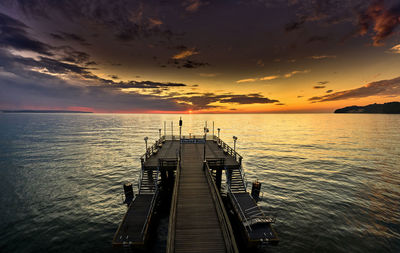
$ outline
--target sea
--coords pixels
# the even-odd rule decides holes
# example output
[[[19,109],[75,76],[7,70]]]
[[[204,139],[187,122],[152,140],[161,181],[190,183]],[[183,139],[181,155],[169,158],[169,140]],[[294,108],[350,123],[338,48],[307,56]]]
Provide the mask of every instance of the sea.
[[[233,147],[233,136],[237,136],[236,149],[243,157],[243,166],[248,182],[259,181],[262,185],[262,198],[259,204],[265,213],[276,218],[274,226],[280,240],[279,245],[266,247],[258,251],[268,252],[400,252],[400,115],[371,114],[135,114],[98,114],[2,113],[0,120],[0,252],[115,252],[110,243],[127,208],[123,203],[123,184],[131,181],[136,192],[140,168],[140,157],[145,151],[144,137],[149,137],[149,145],[159,138],[159,128],[164,135],[164,122],[166,122],[166,134],[178,134],[178,120],[182,117],[182,134],[202,135],[205,124],[215,136],[219,127],[221,139]],[[165,246],[161,245],[152,250],[159,252],[165,251]]]

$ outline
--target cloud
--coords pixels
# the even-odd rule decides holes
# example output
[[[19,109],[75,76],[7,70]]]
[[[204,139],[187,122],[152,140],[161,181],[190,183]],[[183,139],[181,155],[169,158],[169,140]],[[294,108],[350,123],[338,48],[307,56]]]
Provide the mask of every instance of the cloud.
[[[229,96],[231,97],[222,99],[218,102],[223,103],[227,103],[246,104],[253,104],[258,103],[265,104],[279,102],[278,100],[271,99],[261,96],[263,95],[257,94],[249,94],[245,95],[231,95]]]
[[[174,55],[173,57],[172,55],[172,59],[173,59],[177,60],[186,58],[193,55],[199,54],[199,52],[194,48],[186,50],[185,50],[179,53]]]
[[[26,30],[28,27],[21,22],[11,17],[4,14],[0,13],[0,47],[12,48],[18,50],[25,50],[39,53],[45,55],[50,56],[54,54],[50,51],[53,49],[50,45],[48,45],[30,37]]]
[[[288,32],[289,32],[300,29],[306,21],[307,19],[308,18],[304,16],[302,17],[301,17],[299,21],[293,21],[285,25],[285,31]]]
[[[191,12],[196,12],[200,7],[200,6],[208,4],[204,2],[203,2],[200,0],[188,0],[186,1],[185,1],[183,5],[184,5],[186,11]]]
[[[319,60],[332,58],[336,58],[336,56],[334,55],[316,55],[309,57],[310,59]]]
[[[249,94],[226,94],[218,95],[211,93],[206,93],[193,96],[172,96],[177,102],[185,104],[194,110],[209,109],[213,108],[224,107],[223,103],[224,104],[252,104],[259,103],[263,104],[276,103],[280,101],[274,99],[270,99],[261,95],[257,93]],[[211,105],[214,103],[218,103],[223,105]]]
[[[390,54],[391,53],[400,54],[400,44],[399,44],[397,45],[396,45],[389,49]]]
[[[328,81],[319,81],[318,84],[323,85],[327,84],[330,82]]]
[[[300,74],[305,74],[310,72],[310,70],[294,70],[294,71],[287,73],[283,76],[286,78],[289,78],[295,75]]]
[[[315,89],[321,89],[327,87],[324,85],[316,85],[312,87]]]
[[[102,87],[115,88],[132,88],[151,89],[169,87],[184,87],[188,85],[181,83],[173,83],[169,82],[163,83],[164,82],[144,81],[130,81],[126,82],[117,82],[119,83],[112,82]]]
[[[163,38],[168,39],[181,37],[181,34],[177,34],[168,29],[162,29],[156,24],[161,21],[155,18],[159,12],[159,8],[155,8],[154,4],[141,1],[96,1],[96,2],[84,0],[85,1],[73,1],[73,5],[70,1],[59,1],[47,0],[33,1],[21,0],[14,4],[11,0],[7,4],[12,7],[17,6],[25,14],[37,18],[52,20],[54,13],[60,14],[68,20],[77,23],[85,23],[91,26],[92,24],[98,27],[103,27],[111,31],[115,38],[123,42],[129,42],[135,39],[146,39],[150,37],[157,38]],[[152,17],[152,20],[145,17]]]
[[[257,78],[247,78],[249,79],[245,79],[237,80],[236,83],[241,83],[254,82],[258,80]]]
[[[327,90],[326,93],[332,93],[334,91],[330,89],[331,90]]]
[[[69,33],[61,32],[59,33],[50,33],[50,36],[55,39],[57,40],[64,41],[74,41],[79,43],[82,45],[86,46],[91,45],[91,44],[87,42],[84,38],[76,34],[72,33]]]
[[[155,18],[148,18],[149,24],[150,22],[150,27],[155,27],[160,26],[164,23],[159,19]]]
[[[278,78],[280,77],[276,75],[272,75],[270,76],[266,76],[259,79],[259,80],[264,81],[273,80]]]
[[[376,0],[371,2],[367,9],[363,11],[358,14],[358,29],[357,33],[362,36],[367,34],[370,28],[373,27],[374,34],[372,38],[374,46],[379,46],[383,45],[383,40],[389,37],[393,34],[395,29],[400,23],[400,4],[386,8],[384,0]]]
[[[39,60],[13,55],[3,49],[0,49],[0,100],[3,107],[16,109],[21,108],[28,108],[33,106],[51,108],[85,107],[94,108],[98,111],[127,111],[132,110],[136,111],[157,110],[174,111],[186,110],[186,105],[178,104],[173,99],[157,95],[146,95],[134,91],[124,92],[119,89],[109,88],[120,85],[121,88],[149,88],[153,89],[158,88],[181,87],[187,86],[185,84],[173,83],[161,83],[149,81],[143,81],[141,82],[133,81],[125,83],[116,83],[111,80],[106,80],[94,75],[86,68],[71,64],[63,63],[51,58],[41,57]]]
[[[400,96],[400,77],[390,79],[373,82],[358,88],[347,90],[337,92],[322,96],[318,97],[318,96],[307,99],[310,101],[317,102],[334,101],[339,100],[343,100],[355,98],[364,98],[362,97],[389,95]]]
[[[267,76],[259,78],[252,78],[237,80],[236,83],[244,83],[251,82],[262,81],[266,81],[273,80],[279,78],[279,76],[275,75],[270,75],[272,76]]]
[[[257,61],[257,65],[263,67],[265,66],[265,64],[263,60],[260,59]]]

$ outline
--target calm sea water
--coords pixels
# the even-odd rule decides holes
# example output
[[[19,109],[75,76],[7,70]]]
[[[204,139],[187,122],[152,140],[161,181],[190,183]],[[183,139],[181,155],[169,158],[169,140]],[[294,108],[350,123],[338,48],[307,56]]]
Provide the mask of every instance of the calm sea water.
[[[258,180],[262,182],[263,199],[260,203],[264,211],[277,217],[275,228],[281,240],[279,246],[266,248],[266,252],[400,252],[400,115],[314,114],[261,114],[255,115],[183,115],[183,133],[201,133],[206,119],[212,132],[212,120],[221,130],[221,138],[232,146],[232,135],[238,136],[237,149],[244,158],[244,167],[248,181]],[[144,137],[148,136],[151,142],[157,138],[164,121],[174,120],[175,129],[180,117],[172,115],[53,114],[0,114],[0,252],[112,252],[111,241],[114,233],[126,210],[126,206],[122,205],[122,184],[128,181],[137,183],[140,165],[139,158],[144,151]]]

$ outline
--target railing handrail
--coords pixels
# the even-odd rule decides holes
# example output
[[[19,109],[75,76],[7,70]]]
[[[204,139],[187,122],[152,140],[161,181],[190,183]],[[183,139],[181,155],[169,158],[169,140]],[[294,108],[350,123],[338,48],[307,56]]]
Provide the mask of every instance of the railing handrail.
[[[169,222],[168,233],[167,248],[166,252],[167,252],[171,253],[175,251],[175,235],[176,219],[177,199],[179,184],[180,175],[180,171],[181,165],[180,167],[180,162],[181,156],[180,158],[180,153],[178,153],[177,164],[173,193],[172,195],[172,199],[170,211]]]
[[[233,199],[236,203],[236,205],[239,209],[239,211],[241,215],[244,219],[245,220],[244,224],[248,224],[250,222],[247,219],[247,218],[238,201],[236,197],[232,192],[230,187],[228,184],[228,194],[230,194],[233,198]],[[248,230],[252,231],[251,227],[246,225],[245,226],[246,230]]]
[[[179,140],[179,134],[178,136],[174,135],[166,135],[168,136],[162,135],[154,144],[147,148],[146,152],[140,157],[142,163],[146,161],[147,161],[148,158],[154,154],[155,150],[158,150],[158,143],[162,143],[166,140]],[[242,157],[237,151],[232,149],[232,148],[219,138],[214,135],[210,135],[205,139],[210,140],[217,140],[218,144],[219,142],[225,151],[226,148],[226,152],[230,154],[241,165]],[[204,139],[204,134],[200,134],[196,135],[192,134],[194,135],[187,136],[182,136],[181,135],[182,139]]]
[[[222,199],[220,195],[217,187],[210,173],[210,169],[207,161],[205,165],[206,165],[205,172],[208,183],[211,189],[210,189],[215,204],[216,202],[216,207],[217,213],[220,223],[222,227],[222,231],[224,235],[225,240],[224,240],[227,252],[232,252],[237,253],[239,252],[237,246],[236,242],[231,225],[230,226],[229,218],[223,205]]]
[[[145,235],[144,231],[148,226],[149,221],[150,217],[150,213],[151,214],[155,204],[156,197],[158,190],[158,183],[159,169],[157,168],[156,178],[154,184],[155,184],[154,186],[155,188],[153,196],[150,204],[150,208],[149,209],[146,217],[146,221],[143,226],[141,232],[141,233],[143,240]]]

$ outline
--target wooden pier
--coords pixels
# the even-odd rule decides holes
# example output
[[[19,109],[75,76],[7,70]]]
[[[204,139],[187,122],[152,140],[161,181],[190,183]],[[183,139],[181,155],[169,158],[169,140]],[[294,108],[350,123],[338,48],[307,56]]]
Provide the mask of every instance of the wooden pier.
[[[167,252],[238,252],[236,241],[228,215],[220,192],[222,172],[226,172],[227,195],[230,205],[240,223],[249,245],[275,241],[279,240],[271,225],[272,220],[266,216],[246,190],[246,186],[242,169],[242,157],[216,136],[212,136],[207,139],[190,137],[163,136],[147,149],[145,154],[141,158],[141,176],[139,181],[140,187],[136,197],[129,206],[126,214],[114,237],[113,245],[128,248],[145,245],[148,238],[149,229],[158,195],[158,185],[172,183],[173,189],[170,213],[167,243]]]
[[[175,180],[175,190],[173,195],[170,220],[170,226],[168,240],[167,252],[238,252],[233,232],[224,208],[221,199],[216,197],[217,191],[209,178],[211,177],[205,167],[202,146],[195,144],[190,143],[186,144],[182,144],[182,152],[179,171]]]

